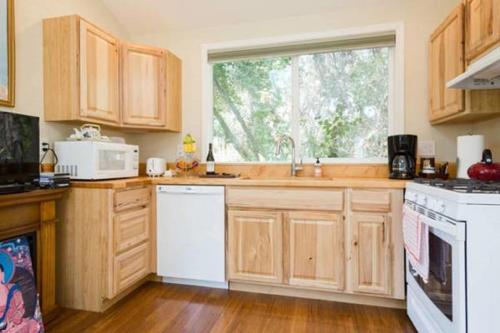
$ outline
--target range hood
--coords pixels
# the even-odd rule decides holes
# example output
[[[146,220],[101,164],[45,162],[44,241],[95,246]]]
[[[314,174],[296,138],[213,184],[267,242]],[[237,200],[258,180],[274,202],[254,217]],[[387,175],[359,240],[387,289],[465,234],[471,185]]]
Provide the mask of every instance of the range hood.
[[[477,61],[470,65],[464,73],[447,82],[447,88],[463,89],[470,90],[496,89],[500,89],[500,47],[497,47]]]

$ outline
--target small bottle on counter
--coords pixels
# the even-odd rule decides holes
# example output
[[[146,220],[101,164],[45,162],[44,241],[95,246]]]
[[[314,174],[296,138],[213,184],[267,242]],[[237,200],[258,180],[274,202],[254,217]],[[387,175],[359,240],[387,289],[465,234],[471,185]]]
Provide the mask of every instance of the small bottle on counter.
[[[206,160],[206,174],[210,175],[214,175],[215,173],[215,161],[213,153],[212,143],[209,144],[209,149],[208,154]]]
[[[319,159],[319,157],[317,157],[316,162],[314,164],[314,176],[317,177],[322,177],[322,165]]]

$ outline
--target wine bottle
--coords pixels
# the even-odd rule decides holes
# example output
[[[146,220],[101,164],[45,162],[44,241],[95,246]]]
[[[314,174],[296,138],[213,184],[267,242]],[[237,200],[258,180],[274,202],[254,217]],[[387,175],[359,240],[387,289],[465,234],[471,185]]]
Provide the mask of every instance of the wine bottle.
[[[209,175],[214,175],[215,173],[215,161],[213,153],[212,143],[209,144],[209,149],[208,154],[206,160],[206,173]]]

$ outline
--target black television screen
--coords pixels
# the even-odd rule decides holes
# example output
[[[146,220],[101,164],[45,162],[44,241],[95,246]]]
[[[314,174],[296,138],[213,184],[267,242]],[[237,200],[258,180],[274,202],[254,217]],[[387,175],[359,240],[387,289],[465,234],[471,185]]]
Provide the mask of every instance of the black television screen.
[[[39,160],[40,156],[39,135],[39,118],[35,117],[5,112],[0,112],[0,185],[15,184],[23,184],[30,183],[39,176]]]

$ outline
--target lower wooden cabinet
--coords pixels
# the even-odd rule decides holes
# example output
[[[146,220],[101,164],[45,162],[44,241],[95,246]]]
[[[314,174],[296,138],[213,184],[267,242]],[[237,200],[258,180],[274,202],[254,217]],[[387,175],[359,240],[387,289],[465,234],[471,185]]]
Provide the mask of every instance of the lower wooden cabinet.
[[[229,188],[227,190],[228,214],[228,249],[227,253],[229,282],[267,284],[272,286],[292,288],[302,292],[307,290],[351,294],[350,298],[372,296],[404,300],[404,254],[401,225],[401,214],[403,202],[403,191],[386,189],[332,189],[339,199],[331,210],[321,210],[326,206],[318,204],[315,200],[308,200],[307,191],[294,190],[294,200],[307,202],[309,209],[285,207],[286,189],[272,188],[268,194],[264,188],[257,189],[262,197],[274,198],[274,202],[279,202],[279,207],[271,208],[269,201],[265,208],[251,207],[249,201],[240,199],[257,193],[253,188]],[[271,194],[281,193],[279,200]]]
[[[228,273],[230,279],[278,283],[282,282],[282,220],[281,213],[252,210],[229,210],[228,215],[228,247],[229,251]]]
[[[62,221],[57,231],[59,268],[58,275],[59,286],[57,293],[58,302],[64,307],[89,311],[102,312],[142,283],[153,270],[154,242],[151,232],[155,230],[152,217],[151,187],[139,186],[123,189],[71,188],[63,198],[59,208]]]
[[[391,291],[392,261],[391,249],[390,220],[386,214],[368,213],[353,213],[351,217],[352,267],[352,275],[353,291],[357,292],[390,295]]]
[[[344,267],[345,256],[344,251],[344,219],[342,214],[334,213],[303,212],[289,212],[285,214],[286,218],[285,246],[288,259],[284,266],[288,265],[288,281],[289,285],[319,287],[328,289],[339,290],[344,289],[344,278],[345,274]]]

